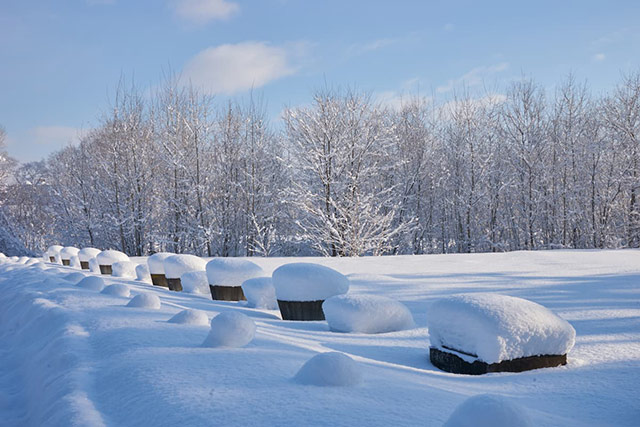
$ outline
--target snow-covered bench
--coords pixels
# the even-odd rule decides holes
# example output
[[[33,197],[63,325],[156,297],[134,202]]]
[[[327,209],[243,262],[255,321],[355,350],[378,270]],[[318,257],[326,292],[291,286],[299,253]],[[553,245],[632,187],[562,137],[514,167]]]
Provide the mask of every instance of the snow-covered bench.
[[[428,325],[431,343],[430,358],[433,365],[445,371],[464,374],[482,374],[490,372],[517,372],[546,367],[552,367],[566,364],[566,355],[575,343],[575,330],[570,324],[539,304],[519,298],[494,294],[479,294],[456,295],[438,300],[431,304],[428,314]]]
[[[164,271],[169,289],[173,291],[182,291],[181,275],[188,272],[197,271],[204,271],[206,266],[206,261],[201,258],[194,255],[182,254],[178,255],[173,255],[166,258],[163,260]]]
[[[246,300],[241,284],[248,279],[264,276],[264,272],[261,267],[251,261],[235,258],[215,258],[208,262],[206,266],[206,270],[211,294],[213,300],[236,301],[242,301]]]
[[[325,266],[311,263],[291,263],[280,266],[273,272],[272,279],[276,294],[278,304],[283,320],[302,320],[306,321],[319,320],[326,320],[322,307],[325,300],[333,296],[347,293],[349,289],[349,279],[337,271]]]
[[[95,258],[99,266],[101,274],[106,275],[112,275],[112,266],[115,262],[124,261],[129,261],[129,257],[125,253],[114,250],[106,250],[99,253]]]

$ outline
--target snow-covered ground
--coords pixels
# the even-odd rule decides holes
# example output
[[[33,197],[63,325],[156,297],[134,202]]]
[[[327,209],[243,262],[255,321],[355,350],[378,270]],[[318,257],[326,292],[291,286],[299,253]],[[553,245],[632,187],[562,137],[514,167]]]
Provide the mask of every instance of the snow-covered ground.
[[[73,285],[77,277],[64,278],[74,269],[60,266],[52,272],[7,261],[0,262],[0,424],[9,426],[50,425],[130,426],[135,425],[350,425],[442,425],[460,403],[477,394],[499,395],[526,409],[535,426],[637,426],[640,419],[640,250],[614,251],[550,251],[491,254],[412,256],[346,259],[303,259],[332,267],[351,278],[350,295],[384,295],[407,305],[417,325],[414,329],[375,335],[330,332],[326,322],[286,322],[279,319],[279,312],[248,308],[244,303],[212,301],[209,296],[175,292],[128,279],[105,277],[105,284],[127,284],[132,292],[129,298],[105,294]],[[566,366],[525,372],[466,376],[441,372],[428,362],[429,333],[425,326],[429,302],[440,297],[463,292],[492,292],[525,298],[541,304],[570,322],[578,334]],[[257,325],[255,338],[243,348],[202,347],[210,329],[204,322],[174,323],[167,321],[183,309],[202,309],[210,319],[221,312],[232,310],[248,315]],[[331,351],[343,352],[357,363],[362,377],[355,385],[343,387],[319,387],[294,380],[302,365],[317,353]],[[130,298],[144,292],[160,297],[161,309],[126,306]],[[300,259],[251,259],[269,273],[282,264]]]

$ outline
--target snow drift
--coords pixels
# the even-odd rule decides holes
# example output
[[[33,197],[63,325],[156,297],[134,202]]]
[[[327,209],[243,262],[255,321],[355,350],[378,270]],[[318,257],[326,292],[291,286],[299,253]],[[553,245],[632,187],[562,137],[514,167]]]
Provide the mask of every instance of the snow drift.
[[[371,295],[347,295],[334,296],[326,300],[322,306],[326,319],[332,331],[366,333],[371,334],[398,331],[414,327],[413,317],[407,307],[402,304],[387,297]]]

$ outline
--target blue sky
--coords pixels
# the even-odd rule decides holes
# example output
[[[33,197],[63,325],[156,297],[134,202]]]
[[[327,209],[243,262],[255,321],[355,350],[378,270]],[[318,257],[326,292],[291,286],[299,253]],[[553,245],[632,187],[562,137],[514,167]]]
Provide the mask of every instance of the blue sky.
[[[493,92],[500,92],[508,82],[526,74],[550,90],[571,71],[598,93],[610,90],[620,79],[620,74],[640,69],[640,1],[448,1],[176,0],[1,0],[0,5],[0,123],[8,132],[10,154],[22,161],[37,160],[77,138],[80,132],[96,125],[121,75],[133,76],[140,87],[153,87],[161,82],[164,71],[173,70],[221,99],[246,96],[251,87],[267,101],[269,115],[275,119],[284,107],[308,103],[314,90],[325,85],[352,86],[371,93],[376,99],[394,104],[400,96],[417,92],[445,99],[464,84],[472,90],[487,86]]]

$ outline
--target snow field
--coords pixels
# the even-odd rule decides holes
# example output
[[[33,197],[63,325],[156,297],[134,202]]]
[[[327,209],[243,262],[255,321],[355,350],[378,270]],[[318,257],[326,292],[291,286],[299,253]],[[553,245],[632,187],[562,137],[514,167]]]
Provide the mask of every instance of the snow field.
[[[508,401],[524,408],[535,426],[637,426],[637,384],[640,377],[640,333],[637,327],[640,271],[640,251],[555,251],[549,252],[313,260],[350,275],[350,295],[384,295],[407,306],[416,322],[416,328],[379,335],[331,333],[326,322],[285,322],[266,311],[247,308],[240,303],[216,302],[184,293],[171,293],[121,278],[105,277],[106,282],[126,284],[134,293],[145,292],[161,297],[162,305],[158,310],[131,310],[107,296],[84,291],[61,278],[73,270],[61,266],[44,275],[37,269],[18,264],[0,263],[0,410],[7,425],[69,425],[69,419],[76,425],[248,425],[283,425],[295,420],[302,425],[443,425],[467,398],[486,393],[509,396]],[[479,377],[449,374],[435,369],[428,361],[429,334],[426,327],[430,303],[454,294],[474,292],[508,294],[540,303],[571,323],[578,333],[567,366],[515,374],[491,374]],[[218,313],[231,310],[250,316],[257,328],[254,340],[244,348],[213,349],[200,346],[210,332],[201,325],[167,323],[171,317],[185,309],[200,310],[214,318]],[[340,351],[357,364],[362,374],[358,387],[310,387],[291,380],[306,362],[317,354]],[[256,259],[267,274],[292,259]],[[26,309],[37,301],[37,311]]]

